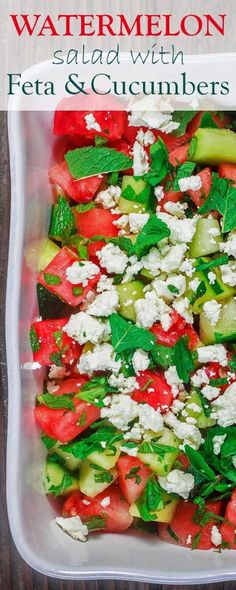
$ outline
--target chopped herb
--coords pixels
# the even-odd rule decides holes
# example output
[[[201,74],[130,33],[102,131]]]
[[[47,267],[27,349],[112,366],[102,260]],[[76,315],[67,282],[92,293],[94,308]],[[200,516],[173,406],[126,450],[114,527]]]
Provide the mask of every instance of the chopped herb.
[[[75,229],[75,219],[71,208],[69,204],[67,199],[63,196],[59,196],[56,204],[52,206],[51,220],[50,222],[49,237],[62,242],[66,241],[71,235]]]
[[[170,292],[171,293],[175,294],[179,294],[179,290],[173,285],[169,284],[171,285],[167,285],[167,287]]]
[[[152,186],[158,185],[166,176],[171,169],[168,157],[168,152],[166,147],[163,141],[160,138],[158,141],[151,145],[150,149],[150,153],[151,161],[150,171],[144,175],[144,180]]]
[[[146,454],[157,454],[160,460],[161,460],[165,457],[166,453],[176,453],[176,455],[178,451],[175,447],[168,445],[158,444],[152,440],[149,442],[143,442],[139,448],[139,453]]]
[[[30,332],[30,341],[31,347],[33,352],[38,352],[36,351],[40,350],[40,342],[35,329],[34,326],[32,326]]]
[[[84,521],[84,523],[87,527],[89,531],[97,530],[105,528],[106,524],[106,517],[105,515],[101,517],[102,516],[95,516],[97,515],[89,517],[88,516],[88,520]]]
[[[232,230],[236,227],[236,189],[229,180],[224,178],[220,178],[217,173],[212,173],[212,185],[210,193],[207,199],[204,204],[200,207],[199,212],[200,214],[204,214],[214,210],[218,211],[222,216],[222,230],[224,234]]]
[[[56,344],[60,350],[62,346],[63,332],[61,331],[55,331],[53,334],[54,339],[55,339]]]
[[[112,345],[116,353],[120,353],[124,351],[132,349],[135,350],[140,348],[145,351],[151,351],[155,343],[155,338],[149,331],[139,327],[133,324],[129,321],[124,319],[118,314],[113,314],[109,317],[109,321],[111,329],[111,333]]]
[[[217,378],[219,379],[215,378],[217,379],[210,379],[209,384],[211,386],[216,387],[220,387],[226,385],[228,382],[227,378]]]
[[[179,339],[175,346],[174,351],[175,364],[178,376],[184,383],[188,383],[190,379],[190,375],[194,370],[195,366],[194,365],[193,358],[191,352],[186,344],[186,338],[184,337]]]
[[[91,379],[87,382],[81,387],[79,392],[76,397],[85,401],[93,404],[102,408],[104,405],[102,401],[108,394],[113,393],[118,393],[118,389],[110,387],[107,377],[101,376],[99,377],[95,377]]]
[[[204,459],[200,452],[195,450],[191,447],[189,445],[185,445],[184,449],[187,456],[188,457],[191,464],[206,480],[215,480],[216,476],[213,470],[209,466]]]
[[[198,549],[197,548],[201,539],[202,533],[200,530],[193,538],[191,546],[192,550]]]
[[[173,135],[177,136],[175,137],[180,137],[184,135],[186,131],[188,123],[193,119],[196,117],[197,113],[196,111],[175,111],[172,116],[172,120],[179,123],[179,127],[175,130],[173,131]]]
[[[63,365],[62,360],[62,353],[60,352],[55,352],[50,355],[50,360],[52,364],[54,364],[59,367]]]
[[[83,288],[81,287],[75,286],[77,287],[73,287],[72,290],[74,296],[81,296],[79,295],[83,294]]]
[[[210,112],[205,112],[202,117],[201,120],[200,124],[200,128],[218,128],[218,126],[214,120],[212,115],[214,114]]]
[[[155,215],[150,215],[149,219],[140,232],[133,246],[133,253],[137,255],[140,259],[145,253],[147,253],[151,246],[154,246],[162,240],[170,236],[170,230],[166,224]]]
[[[227,254],[221,256],[220,257],[211,259],[210,261],[204,262],[201,258],[197,259],[197,263],[196,267],[195,267],[197,271],[201,271],[206,270],[220,266],[227,264],[228,264],[229,259]]]
[[[77,148],[66,153],[65,157],[69,170],[73,177],[78,180],[84,178],[112,172],[116,172],[128,169],[132,166],[133,162],[131,158],[113,148],[103,147],[84,147],[80,148]]]
[[[135,480],[135,484],[139,485],[142,481],[142,479],[140,475],[138,475],[139,471],[140,471],[140,467],[138,466],[139,467],[134,467],[130,469],[130,470],[125,476],[125,478],[126,480],[133,479]]]
[[[122,440],[122,434],[117,431],[114,427],[110,425],[106,425],[102,422],[99,422],[92,425],[92,428],[96,426],[97,430],[85,438],[62,446],[63,450],[67,451],[72,454],[75,458],[80,459],[86,459],[91,453],[95,452],[104,453],[104,448],[101,443],[106,442],[106,450],[109,450],[114,447],[115,443]]]
[[[44,279],[46,283],[46,284],[51,285],[58,285],[62,283],[61,279],[58,275],[54,275],[50,273],[44,273]]]
[[[119,176],[118,172],[114,172],[110,174],[109,173],[107,184],[109,185],[107,186],[117,185],[119,181]]]
[[[83,203],[76,206],[75,207],[76,211],[79,213],[84,213],[93,209],[96,207],[95,203],[92,201],[88,203]]]
[[[154,364],[155,365],[159,366],[164,369],[166,369],[172,365],[173,365],[175,361],[174,359],[175,351],[174,353],[175,349],[174,347],[168,347],[158,343],[156,344],[155,344],[151,352],[152,360]]]
[[[177,168],[177,170],[173,188],[174,191],[179,191],[179,180],[191,176],[196,166],[196,163],[190,162],[188,161],[186,162]]]
[[[202,280],[198,286],[194,295],[190,297],[190,302],[192,306],[197,300],[197,299],[201,297],[206,293],[207,289],[206,285],[204,280]]]
[[[136,502],[137,507],[139,511],[140,517],[145,521],[151,521],[155,520],[155,512],[163,508],[164,504],[162,496],[163,492],[155,476],[151,476],[147,481],[145,489],[143,493],[139,497]]]
[[[95,135],[94,140],[95,146],[97,147],[106,146],[108,141],[107,138],[97,135]]]
[[[48,450],[55,446],[56,442],[56,440],[46,435],[42,435],[41,438],[42,441],[45,446]]]
[[[86,425],[87,421],[87,415],[85,411],[83,411],[80,416],[78,422],[77,420],[77,425],[82,427]]]
[[[60,395],[46,394],[42,394],[44,395],[39,395],[37,398],[38,403],[45,405],[50,408],[55,409],[65,409],[63,408],[73,411],[75,411],[74,403],[73,402],[70,396],[71,395]]]
[[[179,542],[179,538],[170,526],[168,526],[167,529],[167,531],[171,538],[173,538],[177,543]]]
[[[59,485],[51,485],[49,488],[49,492],[57,496],[61,495],[72,485],[73,481],[71,475],[66,473],[67,474],[64,474],[62,479]]]

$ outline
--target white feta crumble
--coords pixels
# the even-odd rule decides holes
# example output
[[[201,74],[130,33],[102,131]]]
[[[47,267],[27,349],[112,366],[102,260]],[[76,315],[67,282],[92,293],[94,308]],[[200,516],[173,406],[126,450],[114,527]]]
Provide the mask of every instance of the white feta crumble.
[[[194,291],[196,291],[200,284],[200,280],[196,277],[196,278],[190,281],[189,284],[189,288]]]
[[[187,246],[184,244],[177,244],[170,247],[170,248],[167,254],[160,260],[159,267],[162,271],[167,273],[168,274],[172,273],[173,271],[180,270],[180,268],[183,262],[185,254],[187,250]]]
[[[108,380],[110,386],[118,389],[121,393],[126,394],[134,392],[135,390],[139,388],[138,382],[134,376],[127,377],[127,378],[121,373],[118,375],[111,375]]]
[[[23,365],[23,369],[30,370],[34,370],[41,369],[42,365],[39,362],[35,361],[33,362],[25,362]]]
[[[101,266],[106,269],[108,273],[113,274],[122,274],[125,270],[128,263],[128,258],[126,254],[116,245],[110,243],[105,246],[97,253]]]
[[[159,274],[161,262],[161,257],[160,252],[158,249],[153,247],[154,248],[151,248],[148,254],[142,257],[141,261],[143,266],[146,270],[148,270],[155,276]]]
[[[208,276],[209,284],[211,285],[215,283],[216,279],[217,278],[215,273],[211,271],[209,273],[208,271]]]
[[[175,203],[171,201],[167,201],[164,205],[164,209],[167,213],[180,219],[183,219],[185,216],[185,211],[188,207],[188,204],[186,203],[181,203],[179,202]]]
[[[117,219],[114,222],[113,220],[113,225],[121,229],[123,229],[127,227],[129,222],[129,216],[125,214],[123,215],[122,215]]]
[[[223,283],[232,287],[236,286],[236,262],[232,261],[228,261],[230,262],[226,265],[224,265],[220,266],[220,269]],[[209,274],[208,277],[209,279]]]
[[[155,303],[146,299],[140,299],[135,301],[134,305],[136,314],[136,324],[141,327],[148,328],[152,327],[155,322],[160,318],[159,312]]]
[[[90,261],[75,261],[71,266],[66,269],[66,276],[68,281],[73,285],[82,284],[84,287],[88,285],[88,281],[96,276],[100,271],[99,267],[95,264]]]
[[[175,435],[183,441],[181,448],[183,448],[187,444],[197,451],[203,441],[200,430],[194,425],[179,421],[173,413],[169,411],[164,417],[165,423],[173,429]]]
[[[182,298],[176,299],[173,303],[173,308],[185,319],[187,323],[193,324],[194,319],[193,316],[192,312],[190,308],[190,302],[187,296],[186,298]]]
[[[142,262],[138,260],[137,255],[133,255],[129,257],[128,262],[128,266],[126,267],[126,271],[124,276],[122,280],[122,283],[126,283],[132,281],[134,277],[143,267]]]
[[[111,209],[116,206],[119,200],[121,193],[121,188],[118,186],[113,185],[102,191],[101,191],[96,195],[95,202],[100,204],[102,205],[104,209]]]
[[[184,402],[183,402],[178,399],[174,399],[171,408],[172,412],[176,415],[178,415],[183,409],[185,405]]]
[[[170,230],[171,231],[170,240],[173,244],[186,244],[192,241],[196,229],[196,225],[199,218],[196,214],[193,218],[189,218],[179,219],[168,214],[169,213],[158,212],[157,217],[166,223]]]
[[[222,541],[222,537],[220,532],[217,526],[215,525],[213,525],[211,531],[211,540],[214,546],[218,547],[221,545]]]
[[[135,141],[132,149],[133,161],[133,171],[135,176],[142,176],[149,171],[149,160],[148,155],[144,147],[137,141]]]
[[[178,184],[181,192],[185,192],[189,190],[195,191],[199,190],[202,186],[202,181],[200,176],[198,175],[193,175],[191,176],[179,179]]]
[[[139,233],[144,226],[147,222],[149,218],[149,213],[131,213],[128,215],[130,230],[133,233]]]
[[[194,264],[194,260],[192,259],[188,259],[186,258],[182,263],[179,269],[182,272],[187,276],[191,278],[195,271]]]
[[[158,202],[158,203],[161,202],[161,199],[162,201],[165,195],[164,194],[164,190],[162,186],[160,185],[159,185],[154,188],[154,194]]]
[[[216,239],[214,239],[218,236],[220,236],[220,232],[219,228],[209,228],[207,233],[210,235],[210,243],[214,244],[216,243]]]
[[[149,357],[148,353],[140,349],[137,349],[134,354],[132,360],[132,364],[136,375],[139,375],[140,371],[145,371],[148,367],[150,363]]]
[[[88,527],[84,524],[82,522],[79,516],[75,516],[73,517],[64,518],[62,517],[57,517],[56,516],[55,521],[61,529],[73,538],[80,541],[85,542],[88,534]]]
[[[96,289],[98,293],[101,293],[105,291],[110,291],[115,290],[115,286],[113,283],[113,279],[112,277],[108,277],[105,275],[101,275],[101,276],[97,284]]]
[[[210,345],[202,347],[199,347],[197,350],[198,359],[200,363],[204,364],[210,362],[217,362],[222,366],[227,366],[228,362],[227,357],[227,351],[225,347],[221,344],[216,344],[214,345]]]
[[[121,446],[120,448],[121,452],[123,452],[132,457],[136,457],[138,452],[138,447],[131,447]]]
[[[101,418],[108,418],[109,421],[120,430],[124,431],[128,430],[128,426],[130,422],[137,418],[138,414],[138,404],[129,396],[122,394],[112,394],[110,403],[108,407],[101,408]]]
[[[212,411],[211,415],[217,422],[220,426],[227,427],[236,424],[236,381],[225,390],[224,394],[220,396],[212,402]]]
[[[150,430],[154,432],[155,433],[162,431],[163,427],[163,419],[159,409],[157,410],[147,404],[138,404],[139,408],[139,423],[143,428],[145,430]]]
[[[147,146],[153,144],[155,141],[155,136],[152,131],[148,129],[148,130],[144,132],[143,129],[140,129],[137,134],[136,139],[141,145]]]
[[[107,340],[111,331],[107,322],[103,322],[93,317],[82,311],[72,315],[71,316],[67,324],[63,327],[63,331],[69,336],[81,344],[85,344],[86,342],[90,342],[94,344],[97,344],[103,340]]]
[[[129,125],[138,127],[142,126],[149,127],[153,129],[158,129],[166,133],[170,133],[179,127],[179,123],[172,120],[172,108],[168,100],[162,98],[157,100],[157,97],[151,96],[144,97],[135,102],[131,107],[131,113],[128,117]]]
[[[86,115],[85,114],[84,119],[86,123],[86,127],[88,130],[92,130],[93,129],[98,132],[101,132],[101,128],[99,123],[96,120],[93,114],[94,113],[90,113]]]
[[[93,302],[88,306],[87,310],[87,314],[94,316],[102,317],[106,317],[110,316],[114,312],[116,312],[119,306],[119,295],[115,289],[110,291],[106,291],[96,296]]]
[[[201,392],[204,397],[209,401],[211,401],[219,396],[221,389],[213,386],[207,385],[206,385],[202,388]]]
[[[201,407],[196,404],[197,403],[191,402],[193,403],[188,403],[188,410],[190,410],[196,413],[201,413],[202,411]]]
[[[171,388],[173,396],[175,397],[179,394],[180,390],[184,390],[184,385],[182,380],[179,377],[175,366],[173,365],[168,368],[164,373],[164,377],[165,377],[167,383]]]
[[[111,500],[110,501],[110,496],[107,496],[103,498],[100,503],[103,508],[107,508],[110,504]]]
[[[121,368],[121,361],[119,360],[116,361],[115,358],[114,350],[111,344],[105,343],[100,345],[96,345],[93,350],[83,353],[82,354],[77,365],[78,369],[81,374],[86,374],[90,375],[97,370],[102,372],[107,371],[118,373]]]
[[[225,253],[232,257],[236,258],[236,232],[231,232],[228,237],[227,241],[219,244],[220,250]]]
[[[221,448],[227,436],[227,434],[223,434],[225,435],[218,435],[214,436],[212,440],[213,444],[213,451],[215,455],[219,455],[221,451]]]
[[[191,380],[192,385],[196,387],[200,387],[203,384],[209,384],[209,378],[204,368],[200,368],[202,369],[198,369],[194,375],[192,375]]]
[[[166,280],[160,279],[156,279],[152,282],[152,286],[156,292],[158,296],[168,300],[169,301],[184,294],[186,290],[186,278],[182,275],[173,275],[168,276]]]
[[[53,363],[50,367],[49,371],[48,376],[50,379],[62,379],[65,377],[66,373],[66,369],[64,366],[60,366],[60,367],[54,364]]]
[[[211,301],[206,301],[203,306],[203,310],[207,319],[209,320],[212,326],[215,326],[219,320],[222,307],[222,304],[218,303],[217,300],[209,300]]]
[[[187,538],[187,542],[186,540],[187,545],[191,545],[192,541],[192,536],[190,533]]]
[[[193,475],[184,472],[177,469],[173,469],[175,470],[170,471],[167,476],[162,477],[158,477],[158,481],[162,488],[169,493],[174,493],[180,496],[186,500],[189,496],[190,492],[194,487],[194,479]]]

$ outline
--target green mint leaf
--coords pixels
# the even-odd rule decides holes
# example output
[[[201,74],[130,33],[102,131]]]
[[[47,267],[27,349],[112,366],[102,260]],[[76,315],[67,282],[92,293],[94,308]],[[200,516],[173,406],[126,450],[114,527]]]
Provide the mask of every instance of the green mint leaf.
[[[172,116],[172,120],[179,123],[179,127],[175,130],[173,131],[173,135],[176,137],[180,137],[184,135],[185,134],[188,123],[197,115],[197,111],[175,111]]]
[[[131,321],[126,320],[119,315],[114,313],[109,317],[109,321],[111,329],[111,333],[112,345],[116,353],[120,353],[124,351],[132,349],[132,350],[141,349],[145,351],[151,351],[155,343],[155,337],[147,330],[143,328],[140,328],[130,322]]]
[[[209,261],[205,262],[200,258],[197,259],[197,263],[195,267],[196,271],[202,271],[206,270],[227,264],[228,264],[229,258],[227,254],[225,254],[219,257],[215,258],[214,258]]]
[[[148,185],[144,187],[142,191],[137,194],[131,186],[127,186],[122,192],[122,197],[123,197],[127,200],[135,202],[144,205],[146,210],[151,209],[152,211],[153,207],[153,191],[150,185]],[[135,179],[139,179],[141,177],[134,177]]]
[[[52,364],[54,364],[59,367],[63,365],[62,360],[62,353],[60,352],[55,352],[50,355],[50,360]]]
[[[225,199],[225,204],[222,222],[222,229],[223,233],[227,233],[233,230],[236,226],[236,188],[230,185],[229,185],[227,193]]]
[[[80,391],[77,395],[78,398],[83,400],[89,403],[91,403],[99,407],[103,407],[104,405],[102,401],[108,394],[113,393],[118,393],[117,389],[110,386],[106,377],[95,377],[81,387]]]
[[[191,464],[203,476],[205,480],[215,480],[216,476],[214,472],[209,466],[199,451],[194,450],[193,448],[188,445],[185,445],[184,449],[186,454],[188,457]]]
[[[106,443],[106,450],[110,450],[114,448],[115,443],[122,440],[122,434],[117,431],[113,426],[109,425],[99,425],[98,430],[94,432],[85,438],[75,442],[66,444],[61,447],[63,450],[67,451],[72,454],[75,458],[80,459],[86,459],[91,453],[95,452],[104,453],[104,448],[101,443]]]
[[[96,471],[97,471],[94,475],[94,481],[98,483],[106,483],[110,484],[113,482],[114,478],[114,476],[108,471],[104,470],[104,469],[93,464],[90,464],[91,467]]]
[[[108,177],[108,178],[107,182],[108,186],[117,185],[119,182],[119,176],[118,172],[115,172],[111,173]]]
[[[63,241],[63,245],[71,246],[76,247],[79,258],[83,260],[87,260],[88,258],[88,250],[87,246],[84,242],[84,238],[83,237],[76,234],[77,235],[73,235],[64,242]]]
[[[154,440],[154,439],[149,442],[143,442],[139,448],[139,453],[148,454],[157,454],[159,459],[161,460],[165,457],[166,453],[173,453],[177,454],[178,453],[177,448],[169,445],[157,444]]]
[[[72,291],[74,296],[76,296],[76,297],[81,295],[82,293],[83,295],[83,289],[82,287],[74,286],[76,287],[72,287]]]
[[[46,284],[51,285],[60,285],[62,281],[61,282],[61,278],[57,275],[54,275],[50,273],[44,273],[44,279],[46,283]]]
[[[175,365],[179,378],[185,383],[189,383],[190,378],[190,374],[193,372],[195,367],[194,364],[191,352],[187,346],[185,336],[176,343],[174,350]]]
[[[55,339],[56,344],[60,350],[62,346],[63,332],[61,331],[55,331],[53,334],[54,339]]]
[[[30,340],[31,348],[33,352],[38,352],[36,351],[40,350],[40,342],[35,329],[34,326],[32,326],[29,334],[30,338]]]
[[[179,294],[179,289],[178,289],[173,285],[169,284],[171,285],[167,285],[167,287],[170,292],[171,293],[175,294]]]
[[[163,495],[163,491],[160,486],[155,476],[151,476],[147,481],[145,489],[143,493],[139,497],[136,502],[137,507],[139,511],[140,517],[145,521],[151,521],[155,520],[155,511],[163,508],[164,506]]]
[[[200,207],[198,211],[201,215],[212,211],[218,211],[223,217],[222,229],[224,233],[232,230],[236,225],[236,188],[231,186],[230,181],[224,178],[220,178],[217,173],[212,173],[212,185],[211,190],[207,199],[204,204]]]
[[[46,435],[42,435],[41,438],[42,441],[45,446],[48,450],[54,447],[57,441],[54,439]]]
[[[104,514],[101,518],[101,516],[94,516],[88,517],[88,519],[83,521],[85,525],[86,525],[89,531],[92,531],[106,528],[106,517]]]
[[[75,229],[75,219],[72,211],[70,206],[68,202],[64,196],[59,196],[56,204],[52,208],[50,226],[49,233],[49,237],[54,239],[58,241],[64,241],[69,238],[71,234]]]
[[[95,135],[94,139],[95,147],[97,147],[106,146],[108,142],[107,138],[97,135]]]
[[[188,150],[187,156],[189,160],[191,160],[195,152],[197,144],[197,138],[195,137],[194,136],[191,140],[189,149]]]
[[[226,385],[227,385],[228,381],[227,378],[213,378],[215,379],[210,379],[209,384],[211,386],[216,387],[220,387]]]
[[[191,546],[192,550],[198,549],[197,548],[201,539],[202,533],[200,530],[194,537],[193,537]]]
[[[76,206],[75,207],[76,211],[79,213],[84,213],[93,209],[96,207],[95,203],[92,201],[88,203],[83,203]]]
[[[150,215],[149,219],[142,229],[137,238],[133,246],[133,253],[137,255],[140,258],[147,253],[150,247],[154,246],[162,240],[170,236],[170,231],[166,223],[162,221],[154,214]]]
[[[142,481],[142,479],[140,475],[138,475],[139,471],[140,471],[140,467],[138,466],[136,467],[132,467],[129,472],[125,475],[125,479],[127,480],[134,479],[135,482],[138,486]]]
[[[174,182],[173,190],[175,191],[179,191],[179,181],[180,179],[188,177],[192,175],[194,170],[196,166],[196,163],[191,162],[187,161],[189,162],[186,162],[177,168],[176,176]]]
[[[72,475],[65,473],[59,485],[51,485],[49,489],[49,492],[57,496],[61,495],[72,485],[73,481],[73,480],[71,476]]]
[[[203,412],[206,417],[210,417],[211,413],[211,407],[209,403],[202,393],[200,389],[197,389],[198,397],[199,395],[202,407]]]
[[[170,526],[168,526],[167,529],[167,531],[171,538],[173,538],[177,543],[179,542],[179,538]]]
[[[192,306],[197,300],[197,299],[201,297],[206,293],[207,289],[206,285],[204,280],[202,281],[201,281],[197,288],[195,293],[190,297],[190,302]]]
[[[97,175],[129,169],[133,163],[132,159],[120,152],[112,148],[102,147],[84,147],[80,148],[77,148],[68,152],[65,157],[69,170],[74,179],[79,179]]]
[[[151,161],[150,172],[144,175],[144,180],[152,186],[155,186],[161,182],[166,176],[171,169],[171,166],[169,162],[167,149],[163,141],[160,138],[158,141],[151,145],[150,150],[150,155]]]
[[[73,411],[75,411],[74,403],[69,395],[60,395],[46,394],[42,394],[44,395],[39,395],[37,398],[37,402],[50,408],[55,409],[67,409]]]
[[[218,127],[214,120],[212,116],[214,114],[210,112],[205,112],[202,117],[200,125],[200,128],[218,128]]]
[[[174,358],[174,347],[169,347],[156,343],[151,352],[152,360],[154,365],[160,366],[161,368],[166,369],[173,365],[175,361]]]

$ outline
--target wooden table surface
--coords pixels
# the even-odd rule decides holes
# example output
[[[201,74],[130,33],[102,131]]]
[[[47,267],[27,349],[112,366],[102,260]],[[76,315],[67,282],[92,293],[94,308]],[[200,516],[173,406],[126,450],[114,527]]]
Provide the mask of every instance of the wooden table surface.
[[[9,220],[10,188],[8,159],[7,138],[6,117],[4,113],[0,113],[1,142],[0,147],[0,178],[1,210],[0,218],[1,222],[0,231],[0,269],[1,273],[0,292],[0,309],[1,313],[0,326],[1,333],[0,344],[1,366],[0,427],[0,590],[146,590],[150,589],[167,590],[171,586],[151,585],[141,583],[104,581],[96,582],[65,582],[47,578],[29,568],[23,561],[17,552],[12,541],[8,526],[5,497],[5,455],[7,411],[7,396],[6,363],[4,347],[4,301],[7,260],[7,251]],[[236,582],[230,583],[221,583],[208,586],[212,590],[231,590],[236,589]],[[172,586],[172,588],[187,590],[188,586]],[[196,585],[196,590],[203,589],[207,586]]]

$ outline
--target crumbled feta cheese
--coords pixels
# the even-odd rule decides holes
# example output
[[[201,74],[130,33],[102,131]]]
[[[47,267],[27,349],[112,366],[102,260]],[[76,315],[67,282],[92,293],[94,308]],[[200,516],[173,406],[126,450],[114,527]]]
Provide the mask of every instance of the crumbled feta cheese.
[[[115,289],[115,287],[113,283],[113,278],[109,277],[108,277],[105,275],[101,275],[101,277],[97,284],[97,285],[96,289],[98,293],[101,293],[105,291],[111,291]]]
[[[225,435],[218,435],[214,436],[212,440],[213,444],[213,451],[215,455],[219,455],[221,451],[221,448],[227,436],[227,434],[223,434]]]
[[[210,228],[207,233],[210,235],[210,243],[212,243],[214,245],[216,243],[216,239],[215,238],[220,235],[220,231],[219,228]]]
[[[88,534],[88,527],[84,524],[82,522],[79,516],[76,516],[72,517],[65,518],[61,517],[57,517],[56,516],[55,521],[59,526],[60,528],[73,538],[80,541],[85,542]]]
[[[143,427],[137,422],[131,427],[131,429],[124,433],[124,437],[123,435],[124,440],[128,441],[132,440],[131,441],[135,440],[136,441],[140,441],[142,438],[144,431]]]
[[[120,448],[121,452],[123,452],[132,457],[136,457],[138,452],[138,447],[133,447],[121,446]]]
[[[107,508],[110,504],[110,496],[107,496],[103,498],[100,503],[103,508]]]
[[[158,202],[162,202],[161,201],[164,197],[165,196],[164,193],[163,187],[160,185],[159,185],[154,188],[154,194]]]
[[[222,541],[222,537],[220,532],[217,526],[215,525],[213,525],[211,531],[211,540],[213,544],[213,545],[217,547],[221,545]]]
[[[137,134],[136,139],[141,145],[146,146],[153,144],[155,141],[155,136],[152,132],[152,131],[148,129],[148,130],[144,132],[143,129],[140,129]]]
[[[152,282],[152,286],[156,292],[159,297],[162,297],[170,301],[177,297],[183,295],[186,290],[186,280],[184,276],[180,275],[173,275],[168,276],[166,280],[160,279],[156,279]]]
[[[137,349],[134,354],[133,356],[132,363],[134,370],[137,375],[139,375],[140,371],[145,371],[148,367],[150,363],[148,353],[140,349]]]
[[[111,401],[109,406],[101,409],[101,418],[108,418],[109,421],[120,430],[124,431],[128,430],[128,426],[130,422],[137,418],[138,414],[138,404],[129,396],[122,394],[117,395],[115,394],[111,396]]]
[[[219,320],[222,307],[222,304],[219,303],[215,300],[209,300],[211,301],[206,301],[203,306],[203,310],[207,319],[210,321],[211,325],[215,326]]]
[[[175,366],[170,366],[164,373],[165,378],[167,383],[171,388],[173,396],[176,397],[179,393],[179,391],[184,389],[183,381],[179,378],[177,371]]]
[[[186,545],[191,545],[192,541],[192,535],[190,535],[192,534],[188,535],[186,543],[188,544]]]
[[[103,322],[93,317],[82,311],[76,314],[72,314],[67,324],[63,327],[63,331],[69,336],[81,344],[85,344],[86,342],[90,342],[94,344],[97,344],[102,341],[108,339],[110,332],[109,326],[107,322]]]
[[[200,176],[198,175],[193,175],[191,176],[179,179],[178,183],[179,185],[179,189],[181,192],[185,192],[189,190],[195,191],[200,189],[202,186],[202,181]]]
[[[188,410],[192,411],[196,413],[201,413],[202,411],[201,407],[197,405],[197,404],[193,402],[193,403],[188,404]]]
[[[228,237],[227,241],[219,244],[220,250],[225,253],[232,257],[236,258],[236,232],[231,232]]]
[[[160,315],[158,309],[155,303],[146,299],[140,299],[135,301],[134,305],[136,314],[136,324],[141,327],[148,328],[152,327],[155,322],[160,319]]]
[[[193,320],[194,321],[192,312],[190,309],[190,302],[189,300],[186,296],[185,298],[181,298],[177,299],[173,302],[173,308],[185,319],[187,323],[193,324]]]
[[[187,444],[196,450],[198,449],[203,441],[200,430],[194,425],[179,421],[173,413],[169,411],[164,417],[165,423],[173,429],[175,435],[183,441],[182,448]]]
[[[224,394],[220,396],[212,402],[212,412],[211,416],[216,419],[217,423],[221,426],[226,427],[236,424],[236,381],[225,390]]]
[[[119,200],[119,198],[121,194],[121,188],[118,186],[109,186],[108,188],[104,190],[99,192],[96,196],[95,201],[103,206],[104,209],[111,209],[116,206]]]
[[[228,261],[230,262],[226,265],[224,265],[220,266],[220,269],[223,283],[232,287],[236,286],[236,262],[232,261]],[[208,273],[208,277],[209,279],[209,275]]]
[[[199,286],[200,284],[200,280],[197,278],[194,279],[189,282],[189,288],[195,292]]]
[[[96,345],[93,350],[83,353],[80,358],[77,366],[80,373],[85,374],[91,375],[95,371],[108,371],[118,373],[121,368],[121,361],[119,360],[116,361],[113,347],[109,343],[105,343],[100,345]]]
[[[35,362],[25,362],[23,365],[23,369],[30,370],[34,370],[32,371],[36,370],[41,369],[42,365],[38,362],[34,361]]]
[[[88,306],[87,310],[87,314],[94,316],[103,317],[107,317],[117,310],[119,306],[119,298],[118,294],[116,290],[107,291],[100,294],[96,297],[92,303]]]
[[[176,415],[180,413],[183,409],[185,404],[181,401],[178,399],[174,399],[174,400],[171,407],[172,412]]]
[[[133,161],[133,167],[134,175],[137,176],[142,176],[149,171],[149,160],[148,155],[144,147],[137,141],[135,141],[132,149]]]
[[[208,271],[208,276],[209,284],[211,285],[215,283],[216,279],[217,278],[215,273],[211,271],[209,273]]]
[[[180,219],[183,219],[185,216],[185,210],[187,209],[188,205],[187,203],[181,203],[179,202],[175,203],[171,201],[167,201],[164,205],[164,210],[171,215],[176,217]]]
[[[99,123],[96,120],[93,114],[94,113],[90,113],[84,116],[84,118],[86,123],[86,127],[88,130],[92,130],[93,129],[98,132],[101,132],[101,128]]]
[[[132,281],[134,276],[143,268],[143,265],[141,261],[139,261],[136,255],[134,255],[129,257],[128,262],[128,266],[126,267],[126,271],[124,276],[122,280],[122,283],[126,283]]]
[[[59,389],[59,385],[56,385],[55,381],[47,381],[47,391],[52,394],[57,392],[56,391]]]
[[[182,263],[179,269],[182,272],[186,274],[186,276],[190,277],[194,274],[195,270],[194,265],[194,260],[192,259],[185,259]]]
[[[65,377],[66,373],[66,368],[63,366],[57,366],[54,364],[53,363],[50,367],[49,371],[48,376],[50,379],[62,379]]]
[[[225,347],[221,344],[216,344],[214,345],[210,345],[202,347],[197,348],[198,359],[200,363],[204,364],[208,362],[217,362],[221,365],[223,366],[227,366],[228,362],[227,357],[227,351]]]
[[[131,376],[126,378],[121,372],[119,375],[111,375],[108,380],[110,386],[118,389],[121,393],[126,394],[134,392],[134,390],[139,388],[138,382],[137,382],[135,377]]]
[[[110,243],[105,246],[97,253],[101,266],[105,268],[109,274],[121,274],[124,272],[128,262],[128,258],[126,254],[116,245]]]
[[[199,368],[193,376],[192,374],[191,381],[192,385],[196,387],[199,387],[203,384],[209,384],[209,378],[204,368],[200,369]]]
[[[187,250],[187,246],[184,244],[178,244],[171,247],[168,252],[161,260],[159,266],[160,269],[168,274],[169,274],[174,271],[179,270],[184,258],[184,256]]]
[[[191,242],[195,233],[197,221],[199,220],[197,215],[191,218],[178,219],[178,218],[172,216],[167,213],[159,212],[157,217],[163,221],[163,222],[167,224],[171,232],[170,238],[169,238],[172,243],[175,244],[187,243]]]
[[[139,423],[144,429],[145,430],[150,430],[154,432],[155,433],[162,431],[163,427],[163,419],[159,409],[157,410],[147,404],[139,404]]]
[[[214,387],[209,385],[205,385],[202,389],[201,392],[204,397],[209,401],[211,401],[219,396],[220,392],[220,388]]]
[[[160,251],[156,248],[151,248],[148,254],[142,257],[141,261],[143,266],[145,269],[150,271],[154,276],[158,275],[160,270],[161,258]]]
[[[82,284],[84,287],[88,285],[88,281],[96,276],[100,271],[99,267],[95,264],[90,261],[75,261],[71,266],[66,269],[66,276],[68,281],[73,285]]]
[[[177,469],[173,469],[175,470],[170,471],[167,476],[161,477],[158,478],[158,481],[162,488],[169,493],[174,493],[180,496],[186,500],[189,496],[190,492],[194,487],[194,479],[193,475],[184,472]]]
[[[128,217],[129,219],[130,231],[133,233],[137,233],[141,231],[141,230],[147,222],[149,218],[149,214],[147,213],[130,213]]]
[[[157,105],[157,97],[152,97],[150,96],[139,99],[131,109],[131,113],[128,117],[129,125],[138,127],[142,126],[149,127],[153,129],[158,129],[165,133],[171,133],[179,127],[179,123],[172,120],[171,106],[168,101],[159,100]],[[163,109],[163,113],[162,111],[158,109]]]
[[[119,228],[123,229],[127,227],[129,222],[129,216],[127,215],[121,215],[119,218],[114,221],[113,220],[113,225],[114,225]]]

